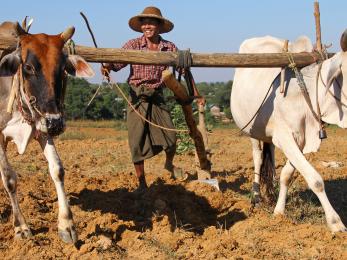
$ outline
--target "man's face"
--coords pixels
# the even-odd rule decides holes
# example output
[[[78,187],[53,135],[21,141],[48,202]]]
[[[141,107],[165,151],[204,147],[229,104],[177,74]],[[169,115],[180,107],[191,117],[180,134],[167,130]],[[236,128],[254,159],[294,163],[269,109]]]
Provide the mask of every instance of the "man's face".
[[[142,21],[141,29],[144,34],[146,38],[151,38],[155,36],[159,35],[159,22],[157,19],[153,18],[144,18]]]

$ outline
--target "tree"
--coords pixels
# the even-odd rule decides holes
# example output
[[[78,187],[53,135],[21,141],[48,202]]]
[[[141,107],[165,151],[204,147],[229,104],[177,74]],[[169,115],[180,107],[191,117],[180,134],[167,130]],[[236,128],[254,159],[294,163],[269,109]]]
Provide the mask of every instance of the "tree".
[[[100,88],[98,93],[88,107],[86,106],[96,92],[100,85],[90,83],[86,80],[80,78],[68,77],[67,90],[65,98],[65,112],[67,119],[90,119],[94,120],[107,119],[123,119],[123,111],[127,106],[126,102],[123,98],[115,89],[104,83]],[[230,103],[230,94],[232,86],[232,81],[226,82],[228,83],[223,82],[205,83],[207,82],[197,83],[197,87],[201,95],[205,97],[207,102],[207,106],[216,105],[220,107],[225,112],[227,116],[231,116],[229,107]],[[127,83],[118,84],[127,97],[128,95],[129,87]],[[173,110],[175,105],[177,104],[173,98],[169,98],[167,104],[171,112]],[[164,88],[164,93],[166,97],[173,96],[170,90]],[[212,117],[209,117],[208,108],[207,110],[206,117],[212,120]],[[193,109],[197,109],[193,102]]]

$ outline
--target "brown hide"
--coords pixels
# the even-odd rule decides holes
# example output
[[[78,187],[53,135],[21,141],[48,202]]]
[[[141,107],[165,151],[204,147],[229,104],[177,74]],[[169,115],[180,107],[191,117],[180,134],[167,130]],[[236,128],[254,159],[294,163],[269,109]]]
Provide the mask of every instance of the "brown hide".
[[[58,35],[36,34],[30,34],[25,32],[18,23],[6,22],[0,25],[0,36],[9,37],[13,37],[18,43],[18,48],[16,52],[6,51],[11,53],[6,58],[7,61],[14,62],[15,58],[20,56],[21,64],[18,71],[18,74],[24,90],[24,95],[21,100],[29,100],[24,102],[15,102],[13,111],[20,110],[27,121],[35,124],[38,130],[48,131],[51,136],[61,133],[64,129],[64,119],[62,115],[63,93],[62,92],[66,74],[64,71],[67,59],[63,51],[64,44],[67,39],[71,38],[74,32],[74,27],[69,28],[64,32]],[[0,129],[7,123],[12,114],[6,112],[10,93],[12,77],[0,77],[0,84],[1,88],[0,95],[1,99],[0,104]],[[39,118],[44,119],[46,123],[38,124]],[[30,109],[27,104],[30,99]]]
[[[44,34],[38,34],[34,35],[28,34],[20,37],[21,54],[24,65],[27,60],[27,56],[29,52],[33,54],[37,59],[41,66],[42,71],[36,71],[34,72],[38,74],[41,72],[44,79],[46,83],[46,96],[44,101],[55,100],[55,90],[56,84],[58,80],[62,81],[62,78],[56,78],[56,72],[61,68],[62,56],[62,51],[64,44],[63,39],[58,35],[51,36]],[[30,90],[25,80],[26,89],[30,94]],[[56,113],[60,111],[43,111],[45,112]],[[58,82],[59,84],[62,82]]]
[[[11,38],[15,40],[13,41],[17,41],[18,39],[18,37],[16,29],[16,24],[11,22],[10,22],[7,21],[0,24],[0,38]],[[9,51],[5,50],[0,50],[0,59],[5,55],[9,53]]]

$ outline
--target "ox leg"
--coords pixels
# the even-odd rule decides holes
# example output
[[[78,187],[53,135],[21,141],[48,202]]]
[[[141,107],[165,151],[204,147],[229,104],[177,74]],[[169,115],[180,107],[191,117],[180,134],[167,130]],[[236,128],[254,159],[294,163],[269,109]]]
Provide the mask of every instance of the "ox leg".
[[[54,145],[52,138],[50,137],[40,136],[39,141],[49,165],[49,171],[56,188],[58,199],[59,208],[58,221],[58,233],[62,240],[67,243],[77,243],[77,234],[74,226],[72,214],[64,189],[64,169],[61,162]]]
[[[332,232],[346,231],[347,230],[345,226],[342,222],[339,216],[333,208],[328,199],[325,190],[324,186],[324,182],[322,178],[318,172],[314,169],[304,156],[290,133],[284,133],[280,142],[279,143],[280,148],[281,148],[286,156],[297,170],[301,173],[308,184],[309,188],[315,193],[320,201],[325,212],[327,223],[329,227]]]
[[[254,180],[252,190],[252,204],[254,205],[260,202],[260,170],[262,162],[262,150],[261,141],[251,138],[252,148],[254,167]]]
[[[8,162],[7,157],[4,150],[3,145],[0,145],[0,166],[1,176],[6,190],[9,195],[13,213],[13,219],[15,235],[15,238],[27,238],[32,236],[31,232],[21,212],[18,201],[17,196],[17,178],[16,174],[11,167]]]
[[[278,198],[276,206],[274,210],[274,214],[284,214],[286,200],[287,190],[288,192],[288,187],[295,169],[294,167],[288,159],[287,161],[281,172],[280,177],[280,189]]]

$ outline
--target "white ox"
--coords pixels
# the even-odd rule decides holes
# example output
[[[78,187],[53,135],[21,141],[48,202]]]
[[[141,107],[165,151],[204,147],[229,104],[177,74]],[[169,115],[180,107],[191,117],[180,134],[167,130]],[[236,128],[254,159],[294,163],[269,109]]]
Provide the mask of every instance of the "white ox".
[[[299,171],[307,182],[309,187],[318,197],[324,209],[328,226],[334,232],[347,230],[345,226],[327,198],[322,177],[306,159],[304,153],[316,152],[319,148],[321,141],[319,137],[320,123],[316,120],[303,95],[293,73],[287,68],[285,82],[285,92],[280,94],[280,68],[237,68],[235,73],[231,96],[231,111],[236,124],[247,134],[252,138],[253,154],[255,169],[255,184],[259,184],[260,166],[263,160],[262,149],[267,146],[273,160],[274,146],[280,148],[288,159],[281,172],[280,179],[280,191],[274,214],[284,214],[286,197],[289,183],[295,168]],[[301,69],[313,108],[317,114],[317,102],[320,108],[322,121],[331,124],[335,124],[343,128],[347,127],[347,99],[344,93],[347,91],[347,65],[347,29],[341,38],[341,45],[342,51],[337,53],[331,58],[324,61],[321,68],[319,81],[316,89],[316,78],[319,66],[314,64]],[[284,40],[268,36],[260,38],[254,38],[244,41],[240,47],[240,53],[281,53],[284,45]],[[312,45],[308,38],[303,37],[294,43],[289,45],[289,52],[312,51]],[[326,85],[331,85],[328,92]],[[260,146],[263,141],[265,146]]]

